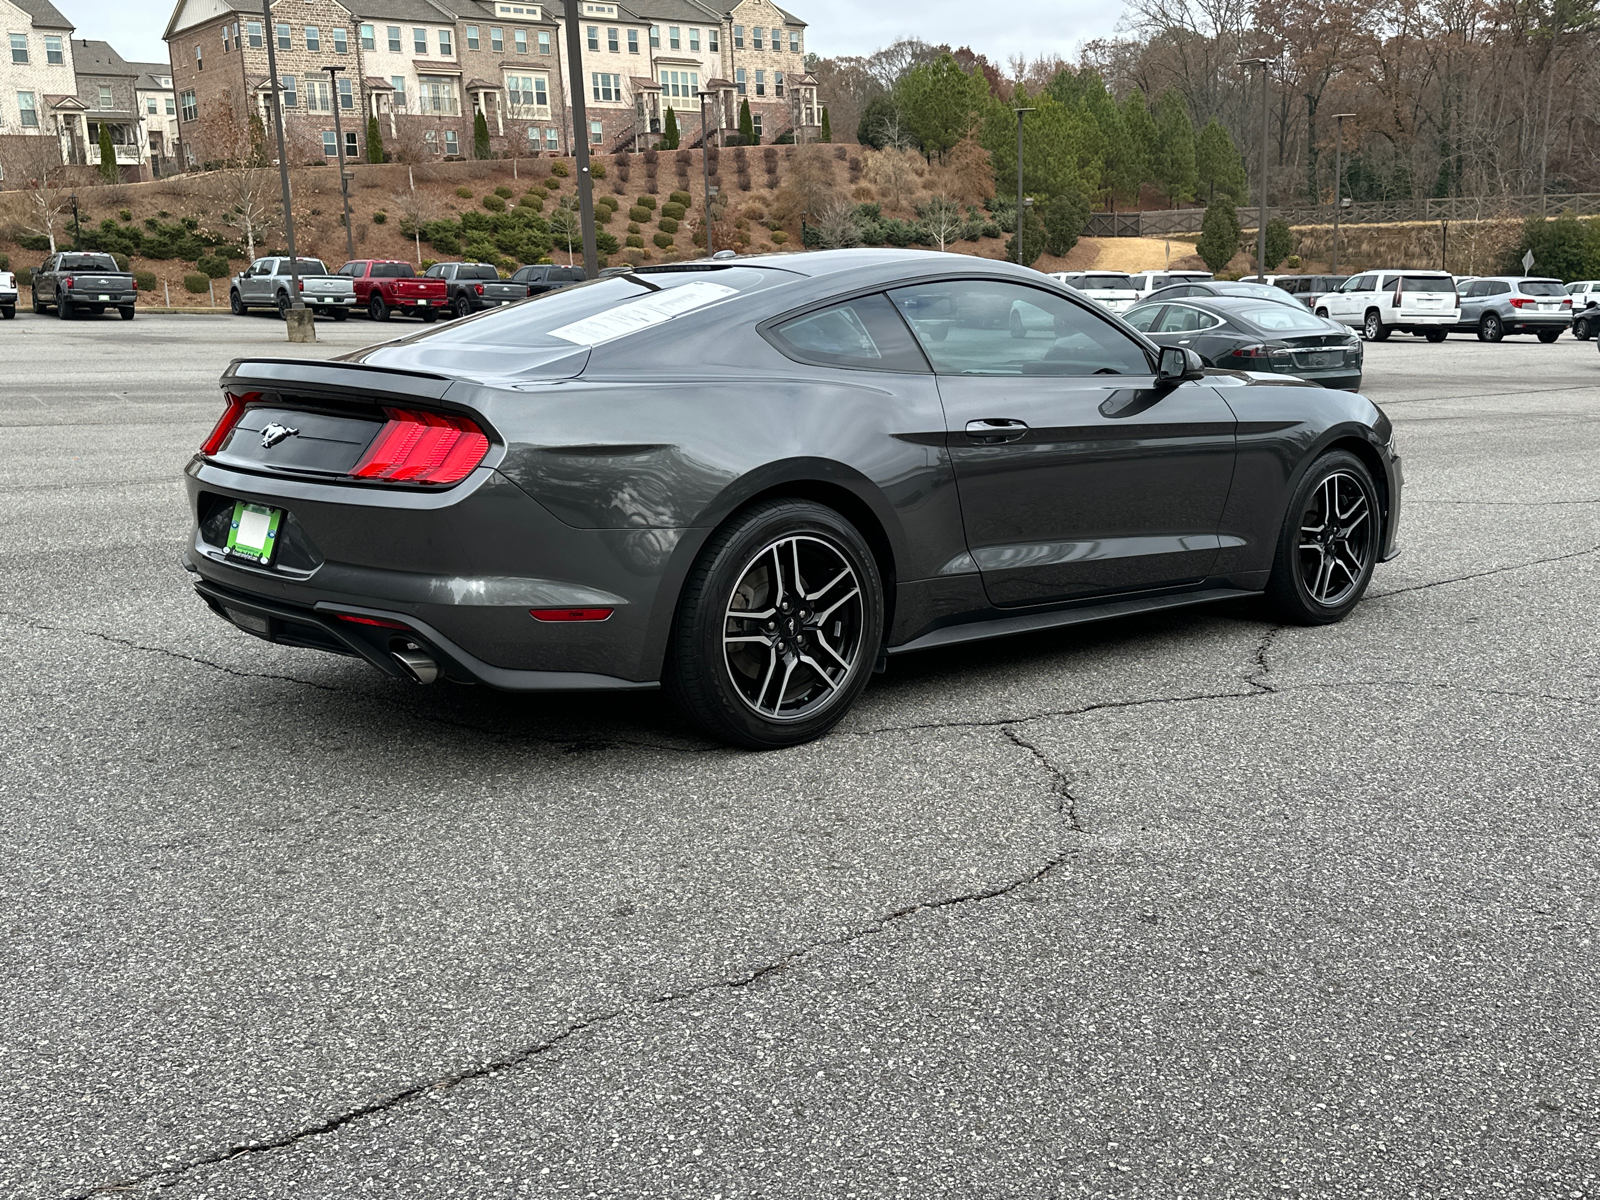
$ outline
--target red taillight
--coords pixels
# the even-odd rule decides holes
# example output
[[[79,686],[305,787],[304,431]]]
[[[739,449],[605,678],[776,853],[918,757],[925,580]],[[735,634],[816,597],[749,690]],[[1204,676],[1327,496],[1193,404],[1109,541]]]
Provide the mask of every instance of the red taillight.
[[[135,277],[132,282],[132,290],[136,292],[138,291],[138,285],[137,280]]]
[[[1562,306],[1568,308],[1573,307],[1573,301],[1570,297],[1562,301]]]
[[[298,290],[303,292],[305,289],[305,281],[302,279],[298,279],[297,282]]]
[[[351,473],[352,477],[439,485],[459,482],[478,466],[488,451],[489,441],[473,422],[465,418],[411,410],[385,409],[387,421]]]
[[[349,623],[380,628],[411,632],[410,627],[399,622],[351,614],[336,614],[337,619]]]
[[[596,607],[594,608],[553,608],[531,609],[530,614],[537,620],[544,622],[590,622],[603,621],[609,618],[614,610],[609,607]]]
[[[1266,346],[1261,344],[1257,344],[1235,348],[1228,357],[1253,360],[1270,358],[1270,352]]]
[[[227,407],[210,434],[202,444],[200,454],[207,456],[214,455],[220,448],[227,436],[239,422],[249,404],[260,399],[260,393],[253,392],[244,394],[226,393]]]
[[[63,279],[63,286],[70,289],[74,286],[74,277],[68,276]]]
[[[480,283],[475,285],[476,294],[483,295],[485,290],[483,284]]]
[[[1394,294],[1393,303],[1394,307],[1398,308],[1402,307],[1402,286],[1397,283],[1396,291]]]

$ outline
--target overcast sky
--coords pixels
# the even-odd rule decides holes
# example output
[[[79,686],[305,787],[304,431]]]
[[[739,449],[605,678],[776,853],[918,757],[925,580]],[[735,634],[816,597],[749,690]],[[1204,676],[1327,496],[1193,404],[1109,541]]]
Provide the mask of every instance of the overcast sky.
[[[896,0],[883,4],[867,4],[860,0],[786,0],[786,7],[809,22],[808,49],[822,55],[864,54],[901,37],[917,37],[933,43],[968,44],[1002,67],[1012,54],[1027,54],[1030,58],[1053,54],[1073,58],[1084,41],[1110,34],[1122,6],[1118,2],[1096,3],[1091,0],[1013,0],[990,6],[967,0]],[[77,27],[76,36],[109,41],[125,58],[135,61],[167,61],[167,52],[161,36],[172,9],[171,0],[54,0],[57,6]]]

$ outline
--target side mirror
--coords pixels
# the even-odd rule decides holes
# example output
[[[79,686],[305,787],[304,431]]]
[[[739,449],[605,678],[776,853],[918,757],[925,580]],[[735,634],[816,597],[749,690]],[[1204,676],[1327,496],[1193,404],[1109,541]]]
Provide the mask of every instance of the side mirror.
[[[1156,382],[1160,385],[1172,387],[1187,380],[1203,378],[1203,362],[1196,352],[1180,347],[1163,347],[1160,352]]]

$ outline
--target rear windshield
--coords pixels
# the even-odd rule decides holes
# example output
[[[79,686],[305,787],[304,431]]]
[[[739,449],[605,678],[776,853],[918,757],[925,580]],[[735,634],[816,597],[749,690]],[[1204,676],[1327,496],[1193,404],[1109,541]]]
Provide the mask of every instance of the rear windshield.
[[[1523,280],[1519,285],[1521,292],[1526,295],[1543,296],[1562,296],[1566,294],[1562,286],[1559,282],[1551,280]]]
[[[1457,290],[1452,276],[1402,276],[1399,291],[1406,293],[1452,293]]]
[[[497,280],[499,276],[498,272],[493,266],[468,264],[460,267],[455,278],[462,279],[487,280]]]
[[[416,275],[411,265],[403,263],[374,263],[371,268],[371,278],[412,278]]]
[[[85,270],[118,271],[114,257],[104,254],[78,254],[62,256],[60,268],[66,270]]]
[[[742,266],[707,270],[641,270],[552,291],[478,319],[431,330],[414,339],[438,344],[542,346],[548,348],[598,345],[738,294],[755,291],[796,277],[790,271]]]
[[[1327,324],[1304,308],[1280,305],[1254,307],[1237,310],[1234,314],[1260,329],[1271,331],[1326,330]]]
[[[1084,289],[1119,290],[1134,290],[1133,280],[1127,275],[1087,275],[1074,285]]]
[[[295,273],[300,276],[323,275],[329,274],[323,262],[315,259],[301,258],[295,260],[296,268]],[[285,275],[290,274],[290,259],[281,259],[278,264],[278,273]]]
[[[1217,294],[1231,296],[1258,296],[1264,298],[1279,299],[1283,290],[1267,284],[1223,281],[1212,284]]]

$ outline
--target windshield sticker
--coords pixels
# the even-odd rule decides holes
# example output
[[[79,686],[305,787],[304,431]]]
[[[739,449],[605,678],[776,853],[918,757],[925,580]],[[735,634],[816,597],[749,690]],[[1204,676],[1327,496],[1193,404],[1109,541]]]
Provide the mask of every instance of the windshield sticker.
[[[735,294],[735,288],[707,282],[696,282],[649,294],[607,311],[553,330],[548,335],[580,345],[593,346],[665,322],[673,317]]]

